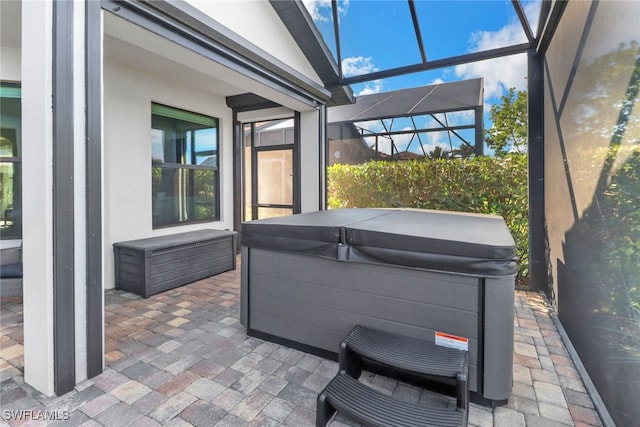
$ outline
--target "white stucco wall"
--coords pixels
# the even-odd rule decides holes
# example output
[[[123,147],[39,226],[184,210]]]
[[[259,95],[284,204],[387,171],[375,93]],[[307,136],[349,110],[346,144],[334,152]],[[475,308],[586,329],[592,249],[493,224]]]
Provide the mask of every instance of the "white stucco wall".
[[[226,106],[224,97],[208,93],[201,87],[176,78],[169,80],[107,60],[104,65],[104,204],[103,212],[104,228],[104,260],[103,271],[105,288],[114,288],[114,268],[113,243],[117,242],[207,228],[233,229],[233,180],[232,111]],[[152,230],[152,217],[151,143],[150,138],[152,101],[218,118],[220,143],[220,185],[221,221]]]
[[[74,149],[74,281],[74,319],[76,336],[74,340],[75,348],[75,378],[78,383],[87,379],[87,284],[86,211],[86,131],[85,122],[86,118],[85,91],[86,82],[85,77],[85,27],[84,23],[85,11],[85,3],[81,0],[74,0],[74,6],[73,10],[74,18],[73,42],[74,56],[73,72],[74,76]]]
[[[0,80],[18,82],[21,80],[21,51],[19,48],[2,46],[0,48]]]
[[[300,118],[301,126],[301,150],[300,154],[301,162],[301,212],[311,212],[319,210],[319,195],[320,173],[319,157],[320,153],[319,138],[319,119],[317,110],[310,110],[312,111],[302,112]]]
[[[52,5],[48,2],[23,2],[22,49],[30,54],[22,55],[22,123],[37,123],[37,126],[23,126],[22,138],[23,186],[23,201],[23,267],[24,347],[25,381],[44,394],[52,396],[54,389],[53,349],[54,345],[53,328],[53,225],[51,219],[53,215],[53,185],[52,162],[53,157],[52,108]],[[28,30],[38,27],[39,31]]]
[[[321,81],[284,25],[268,1],[264,0],[219,0],[215,1],[205,0],[187,0],[187,2],[268,53],[309,78],[322,85]]]

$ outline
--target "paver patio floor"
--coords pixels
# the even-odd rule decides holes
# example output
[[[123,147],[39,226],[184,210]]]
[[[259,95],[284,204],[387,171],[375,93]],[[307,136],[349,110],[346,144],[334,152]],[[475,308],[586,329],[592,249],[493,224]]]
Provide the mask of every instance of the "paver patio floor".
[[[239,320],[240,270],[235,270],[144,299],[132,294],[111,290],[105,293],[106,368],[101,375],[82,382],[72,391],[62,396],[47,397],[24,383],[23,370],[22,304],[15,300],[2,300],[0,320],[0,425],[129,426],[313,426],[315,419],[315,402],[317,394],[337,372],[337,363],[296,350],[247,336]],[[514,355],[514,388],[508,405],[492,409],[471,403],[469,421],[470,426],[600,426],[601,422],[552,320],[549,306],[540,294],[517,290],[514,305],[516,317]],[[446,406],[455,404],[449,399],[384,377],[364,374],[362,380],[381,391],[412,401]],[[329,426],[357,425],[338,414]]]

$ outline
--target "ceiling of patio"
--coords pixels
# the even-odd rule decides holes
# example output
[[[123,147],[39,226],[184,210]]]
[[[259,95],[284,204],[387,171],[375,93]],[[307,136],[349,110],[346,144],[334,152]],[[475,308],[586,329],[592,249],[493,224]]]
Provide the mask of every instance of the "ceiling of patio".
[[[0,1],[0,45],[7,47],[19,48],[21,44],[21,6],[20,2],[12,1]]]
[[[272,88],[266,86],[242,74],[237,70],[232,69],[185,48],[161,36],[125,20],[105,10],[104,15],[104,56],[107,61],[112,61],[140,71],[172,81],[186,82],[191,85],[196,85],[206,92],[223,97],[227,97],[252,92],[288,108],[303,111],[310,107]]]

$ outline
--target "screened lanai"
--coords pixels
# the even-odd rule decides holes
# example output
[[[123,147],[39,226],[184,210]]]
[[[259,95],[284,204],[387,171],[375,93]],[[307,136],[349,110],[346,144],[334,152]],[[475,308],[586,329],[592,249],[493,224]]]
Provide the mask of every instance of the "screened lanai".
[[[107,262],[112,242],[102,239],[115,218],[102,204],[113,195],[113,208],[133,208],[125,223],[142,216],[136,208],[143,202],[150,206],[151,197],[131,192],[131,182],[145,183],[119,171],[137,154],[142,160],[126,170],[142,172],[151,159],[143,153],[148,141],[149,102],[134,117],[124,107],[133,107],[132,94],[153,89],[154,101],[171,104],[184,97],[183,107],[207,112],[212,102],[194,105],[195,99],[216,88],[215,79],[226,77],[237,91],[221,93],[215,105],[226,133],[223,169],[226,190],[224,221],[215,227],[241,228],[242,130],[243,115],[287,103],[293,115],[304,109],[300,124],[305,133],[295,138],[309,150],[292,155],[298,178],[305,171],[308,179],[292,183],[304,210],[309,206],[325,209],[323,168],[330,153],[325,151],[327,108],[350,104],[368,95],[482,77],[485,101],[509,87],[515,74],[526,80],[528,111],[530,290],[545,292],[565,329],[562,342],[573,344],[596,388],[588,387],[605,425],[614,425],[606,410],[619,425],[634,425],[640,416],[635,397],[640,393],[640,283],[638,199],[640,152],[637,99],[640,77],[638,17],[640,2],[583,0],[444,1],[272,0],[268,2],[213,2],[193,0],[144,2],[104,0],[100,2],[20,2],[26,12],[21,20],[2,13],[2,83],[23,82],[23,123],[50,123],[46,126],[24,126],[25,157],[9,161],[25,161],[25,207],[25,263],[30,298],[26,298],[25,381],[52,384],[73,376],[75,360],[64,355],[78,353],[80,372],[86,359],[94,372],[103,370],[103,271],[113,271]],[[175,62],[191,56],[195,61],[179,67],[130,67],[122,73],[119,61],[107,61],[107,79],[103,79],[102,40],[112,22],[100,15],[120,13],[181,48],[179,57],[174,50],[157,51],[163,59]],[[131,137],[102,130],[125,131],[119,116],[102,114],[103,92],[108,100],[121,93],[123,102],[111,105],[140,131]],[[540,353],[538,360],[522,359],[545,367],[577,355]],[[540,342],[540,337],[527,335],[527,318],[517,331],[521,350]],[[116,191],[100,170],[107,165],[124,191]],[[68,159],[70,149],[87,162],[87,174]],[[86,34],[86,42],[70,37],[66,19],[75,20],[74,35]],[[573,398],[578,385],[570,379],[560,385]],[[206,57],[214,59],[214,68],[196,66]],[[246,108],[229,100],[250,95]],[[134,70],[141,83],[124,85]],[[527,377],[530,394],[541,378]],[[51,99],[57,100],[55,122],[51,121]],[[273,101],[267,106],[255,101],[260,94]],[[117,150],[122,163],[102,154]],[[75,311],[69,309],[72,289],[77,296]],[[415,137],[408,152],[422,149]],[[73,105],[63,95],[75,89]],[[137,198],[133,203],[122,203],[121,195]],[[73,200],[79,201],[73,216],[68,214]],[[194,73],[183,74],[184,66],[198,67]],[[78,139],[72,148],[70,135],[75,128]],[[294,65],[301,65],[303,74],[290,72]],[[222,64],[236,74],[220,74]],[[20,35],[22,46],[14,45],[13,35]],[[75,173],[72,192],[67,179]],[[73,75],[86,69],[86,79]],[[43,28],[48,31],[29,31],[25,28]],[[53,21],[53,4],[59,19]],[[143,41],[131,36],[130,43]]]
[[[556,4],[551,11],[551,2],[520,0],[497,2],[457,1],[376,1],[373,8],[369,2],[343,0],[324,2],[310,0],[298,2],[271,2],[280,17],[314,64],[322,64],[327,76],[332,70],[337,77],[330,85],[343,86],[416,73],[522,53],[542,42],[544,33],[552,31],[553,26],[545,26],[547,16],[556,16],[564,6]],[[484,36],[482,30],[496,29],[509,24],[509,34],[490,44],[477,43],[470,53],[469,38]],[[384,60],[374,63],[367,61],[378,59],[384,53],[389,53]],[[330,64],[322,63],[328,55]]]
[[[334,88],[349,85],[356,99],[363,94],[402,89],[443,81],[454,81],[471,76],[484,78],[485,101],[510,86],[500,87],[500,82],[512,82],[510,75],[523,66],[528,101],[528,162],[530,290],[544,291],[558,311],[559,318],[593,382],[600,413],[606,425],[633,425],[640,415],[633,398],[640,390],[640,352],[638,312],[640,272],[632,241],[639,241],[637,215],[638,162],[639,154],[637,97],[640,80],[639,50],[640,32],[633,16],[639,12],[637,2],[559,1],[397,1],[365,2],[337,1],[271,2],[310,59],[329,54],[336,77],[328,85]]]
[[[457,83],[469,74],[482,79],[483,95],[481,102],[486,117],[488,99],[497,99],[506,87],[491,76],[519,74],[520,83],[525,85],[528,92],[529,167],[530,243],[530,287],[535,290],[545,289],[546,271],[544,264],[545,248],[543,157],[543,57],[566,6],[566,2],[528,1],[408,1],[375,1],[375,9],[369,2],[357,1],[320,2],[316,1],[271,1],[272,6],[333,95],[327,104],[330,110],[357,109],[358,99],[372,94],[425,86],[447,82]],[[476,154],[484,151],[482,144],[466,144],[470,141],[447,132],[440,146],[454,152],[472,145]],[[361,146],[360,158],[375,157],[375,135],[371,135],[372,142]],[[395,149],[389,139],[385,137],[383,154],[399,156],[403,149]],[[422,142],[415,137],[407,152],[421,153],[426,139],[421,135]],[[382,134],[390,123],[388,117],[373,133]],[[337,151],[341,157],[344,150],[335,150],[325,153],[330,164]],[[364,132],[352,126],[348,131],[354,136]],[[410,123],[410,127],[420,129],[421,125]],[[512,81],[511,77],[505,80],[510,87]],[[407,141],[416,133],[410,131]],[[350,89],[339,93],[338,88]],[[348,101],[349,91],[354,95]],[[383,136],[378,135],[379,146]],[[492,30],[496,36],[490,37]]]
[[[337,163],[359,163],[370,160],[404,160],[438,156],[457,157],[467,157],[471,155],[482,155],[484,151],[483,132],[483,85],[482,78],[464,81],[437,84],[366,95],[357,98],[353,104],[332,107],[328,109],[328,122],[327,137],[328,141],[327,160],[328,166]]]

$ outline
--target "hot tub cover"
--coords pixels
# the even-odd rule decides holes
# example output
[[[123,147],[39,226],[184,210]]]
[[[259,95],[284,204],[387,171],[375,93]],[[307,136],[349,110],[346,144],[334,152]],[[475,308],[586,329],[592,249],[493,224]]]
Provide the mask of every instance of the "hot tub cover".
[[[356,262],[395,265],[428,270],[454,272],[489,277],[513,276],[517,273],[515,243],[503,220],[500,216],[414,209],[336,209],[254,221],[243,223],[241,237],[242,246],[324,257],[346,262]]]

